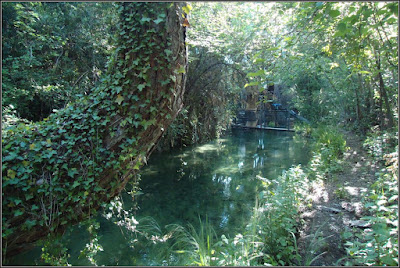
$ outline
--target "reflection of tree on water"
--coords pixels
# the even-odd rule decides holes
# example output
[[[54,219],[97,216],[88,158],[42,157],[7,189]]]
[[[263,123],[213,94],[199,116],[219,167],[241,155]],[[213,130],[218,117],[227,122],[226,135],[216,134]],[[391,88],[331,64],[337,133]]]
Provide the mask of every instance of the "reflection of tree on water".
[[[143,216],[148,215],[154,217],[161,227],[171,223],[177,223],[185,226],[188,222],[197,227],[199,217],[203,218],[208,217],[210,223],[214,225],[215,230],[220,234],[234,234],[235,230],[239,230],[246,221],[250,217],[256,194],[256,185],[260,182],[254,179],[256,175],[263,174],[273,178],[277,177],[282,171],[294,164],[305,163],[308,157],[304,150],[303,145],[293,142],[293,134],[257,131],[247,132],[241,131],[222,141],[206,144],[180,151],[179,158],[173,154],[167,156],[162,154],[154,157],[149,165],[156,166],[157,174],[151,173],[151,176],[143,176],[143,192],[153,194],[146,199],[139,199],[139,205],[141,209],[138,214]]]

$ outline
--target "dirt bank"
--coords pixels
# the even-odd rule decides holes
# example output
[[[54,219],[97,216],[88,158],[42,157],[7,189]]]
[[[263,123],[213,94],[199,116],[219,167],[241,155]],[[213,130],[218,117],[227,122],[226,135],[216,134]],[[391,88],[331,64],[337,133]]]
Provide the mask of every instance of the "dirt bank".
[[[362,147],[362,141],[358,136],[348,131],[342,131],[350,149],[344,154],[344,166],[343,171],[335,174],[330,178],[313,188],[313,207],[303,213],[302,217],[305,222],[301,231],[298,243],[300,253],[303,257],[303,265],[330,266],[344,265],[346,254],[344,243],[347,242],[341,239],[341,232],[350,231],[354,228],[362,228],[363,222],[359,220],[363,214],[362,203],[362,195],[375,180],[375,174],[380,167],[368,156],[366,151]]]

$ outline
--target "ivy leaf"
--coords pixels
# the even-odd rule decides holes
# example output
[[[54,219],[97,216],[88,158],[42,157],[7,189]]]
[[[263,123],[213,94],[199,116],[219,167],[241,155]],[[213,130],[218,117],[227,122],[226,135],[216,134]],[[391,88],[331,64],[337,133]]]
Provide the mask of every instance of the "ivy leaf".
[[[68,170],[68,176],[73,177],[75,176],[73,175],[78,173],[78,172],[76,168],[71,168],[73,169]]]
[[[162,22],[163,21],[165,20],[161,18],[159,18],[153,21],[157,24],[158,24]]]
[[[124,99],[124,97],[122,97],[119,93],[117,96],[117,99],[114,101],[118,103],[118,105],[122,105],[121,104]]]
[[[16,210],[14,213],[15,218],[16,217],[22,215],[24,212],[20,210]]]
[[[9,169],[7,172],[7,177],[12,178],[10,179],[14,179],[16,174],[17,173],[13,170]]]
[[[144,84],[139,84],[137,87],[140,92],[144,89],[146,85]]]
[[[141,59],[137,58],[133,61],[132,60],[132,64],[137,65],[139,64],[139,60]]]
[[[151,19],[147,17],[142,17],[141,22],[150,22]]]
[[[185,67],[183,66],[181,67],[177,70],[178,75],[180,73],[184,73],[182,74],[186,73]]]
[[[30,144],[29,148],[31,149],[29,150],[34,150],[35,146],[35,144]]]
[[[170,79],[166,79],[166,80],[160,82],[162,87],[163,86],[164,86],[168,84],[168,82],[169,84],[171,80]]]
[[[72,184],[72,188],[75,188],[80,185],[80,182],[78,181],[74,181],[73,186]]]
[[[28,229],[30,229],[36,224],[36,220],[26,220],[25,224],[27,225]]]
[[[140,161],[137,161],[133,169],[139,170],[140,166]]]
[[[166,54],[168,58],[172,53],[172,51],[168,49],[165,49],[164,51]]]

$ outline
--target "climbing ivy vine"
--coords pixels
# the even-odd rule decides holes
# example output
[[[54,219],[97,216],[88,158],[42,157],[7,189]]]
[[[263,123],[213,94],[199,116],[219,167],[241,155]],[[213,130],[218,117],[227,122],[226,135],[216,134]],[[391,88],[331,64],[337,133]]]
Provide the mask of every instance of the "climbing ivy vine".
[[[117,195],[149,156],[159,138],[181,108],[187,61],[183,21],[186,14],[182,11],[183,3],[140,3],[121,3],[117,5],[119,17],[115,51],[108,64],[108,70],[101,83],[93,92],[40,122],[10,126],[2,132],[2,166],[3,186],[2,190],[3,208],[2,226],[3,254],[13,254],[48,234],[61,232],[66,226],[80,221],[95,214],[100,205]]]

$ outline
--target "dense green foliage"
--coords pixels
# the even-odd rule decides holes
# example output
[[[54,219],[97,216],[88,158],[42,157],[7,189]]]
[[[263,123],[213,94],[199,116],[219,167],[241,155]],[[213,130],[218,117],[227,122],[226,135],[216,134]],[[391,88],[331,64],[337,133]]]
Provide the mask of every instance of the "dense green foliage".
[[[69,102],[91,93],[92,89],[97,83],[105,69],[107,56],[112,52],[112,42],[110,32],[115,30],[116,18],[115,6],[110,3],[75,3],[69,2],[61,3],[43,3],[39,2],[13,3],[6,2],[2,6],[2,74],[3,82],[2,86],[3,94],[2,107],[13,106],[20,117],[35,121],[42,120],[51,114],[53,109],[63,108]]]
[[[312,2],[308,3],[294,3],[278,5],[284,13],[290,14],[293,18],[287,23],[287,27],[282,34],[283,38],[275,45],[273,52],[259,52],[276,55],[276,63],[273,69],[264,66],[260,66],[261,81],[280,81],[289,87],[288,93],[295,97],[291,103],[306,117],[318,121],[329,121],[334,124],[342,121],[354,123],[354,127],[364,134],[370,126],[377,124],[381,129],[393,127],[398,116],[395,108],[397,104],[398,71],[397,58],[397,41],[398,4],[393,2],[379,3],[358,2],[342,3]],[[255,59],[261,60],[266,58],[262,54]]]
[[[115,50],[108,64],[108,70],[99,86],[93,89],[91,93],[42,121],[35,123],[12,125],[2,131],[2,194],[3,206],[2,223],[3,253],[18,246],[35,241],[48,233],[56,233],[68,225],[89,217],[95,213],[98,207],[121,191],[129,180],[145,161],[163,131],[176,115],[181,103],[176,100],[183,92],[186,55],[179,15],[182,11],[178,5],[167,3],[158,5],[142,3],[126,4],[117,4],[119,19]],[[171,18],[166,18],[170,9],[177,13]],[[175,40],[172,41],[171,28],[175,29]]]

